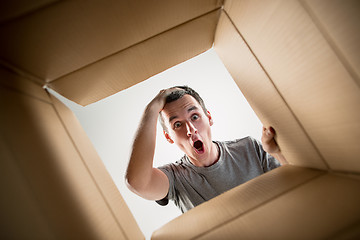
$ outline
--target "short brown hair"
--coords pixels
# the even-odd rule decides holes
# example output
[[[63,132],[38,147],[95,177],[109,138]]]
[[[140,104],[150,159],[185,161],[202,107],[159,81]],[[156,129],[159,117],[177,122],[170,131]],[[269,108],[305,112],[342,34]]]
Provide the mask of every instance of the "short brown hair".
[[[176,86],[172,88],[179,88],[183,90],[178,90],[171,92],[171,93],[166,99],[166,103],[169,103],[177,100],[181,98],[186,94],[191,96],[195,98],[195,100],[199,103],[203,110],[205,114],[207,113],[207,109],[206,108],[203,100],[197,92],[193,89],[187,86]],[[166,126],[162,115],[160,111],[159,117],[159,121],[164,131],[168,132],[168,130]]]

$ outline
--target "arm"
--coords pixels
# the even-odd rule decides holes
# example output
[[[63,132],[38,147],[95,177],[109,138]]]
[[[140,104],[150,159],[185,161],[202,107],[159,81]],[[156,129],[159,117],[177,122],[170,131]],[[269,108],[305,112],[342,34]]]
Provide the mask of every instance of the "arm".
[[[163,108],[165,104],[165,100],[171,90],[168,89],[166,90],[162,90],[147,106],[144,112],[135,137],[126,174],[126,182],[129,189],[143,198],[150,200],[158,200],[163,198],[168,194],[169,182],[167,176],[160,170],[153,167],[153,159],[155,151],[157,118],[158,120],[159,113]]]
[[[279,147],[274,138],[276,133],[275,134],[275,130],[271,127],[268,128],[264,127],[263,126],[262,137],[261,139],[264,150],[271,155],[280,162],[281,165],[289,164],[288,163],[286,159],[281,152],[280,148]]]

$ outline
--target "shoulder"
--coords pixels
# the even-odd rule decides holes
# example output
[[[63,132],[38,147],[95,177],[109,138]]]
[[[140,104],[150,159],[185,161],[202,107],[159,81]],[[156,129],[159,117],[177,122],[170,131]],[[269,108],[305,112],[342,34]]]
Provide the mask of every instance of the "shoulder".
[[[234,153],[239,153],[246,154],[244,153],[260,155],[259,154],[261,151],[261,143],[257,140],[251,136],[247,136],[247,137],[236,139],[235,140],[218,142],[218,143],[225,153],[233,154]]]
[[[241,147],[248,147],[255,144],[258,144],[258,141],[254,138],[250,136],[247,136],[247,137],[236,139],[228,141],[219,141],[218,143],[224,146],[225,147],[231,148],[236,147],[236,148]]]

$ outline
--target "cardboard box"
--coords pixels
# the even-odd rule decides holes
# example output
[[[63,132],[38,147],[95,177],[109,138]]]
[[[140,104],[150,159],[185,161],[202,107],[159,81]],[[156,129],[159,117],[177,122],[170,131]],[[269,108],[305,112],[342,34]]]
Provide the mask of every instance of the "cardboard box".
[[[290,164],[256,178],[186,213],[155,232],[153,239],[182,239],[257,238],[284,239],[354,238],[360,236],[360,181],[360,148],[359,73],[360,7],[357,0],[281,1],[174,1],[39,1],[30,3],[25,1],[18,5],[2,3],[0,23],[0,67],[1,115],[0,119],[1,189],[3,196],[1,206],[1,238],[90,239],[140,239],[144,237],[117,189],[78,122],[70,110],[43,89],[43,85],[52,88],[71,100],[84,105],[100,100],[209,49],[213,46],[263,124],[275,126],[278,134],[277,141]]]

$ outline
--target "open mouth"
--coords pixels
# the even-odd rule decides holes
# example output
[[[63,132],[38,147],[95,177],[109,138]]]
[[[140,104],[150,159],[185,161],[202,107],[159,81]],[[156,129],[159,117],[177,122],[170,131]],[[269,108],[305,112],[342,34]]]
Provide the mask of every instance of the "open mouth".
[[[200,154],[203,153],[204,153],[204,151],[203,142],[199,140],[197,140],[196,142],[195,140],[193,147],[195,148],[196,152]]]

